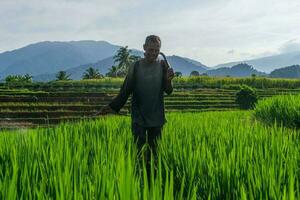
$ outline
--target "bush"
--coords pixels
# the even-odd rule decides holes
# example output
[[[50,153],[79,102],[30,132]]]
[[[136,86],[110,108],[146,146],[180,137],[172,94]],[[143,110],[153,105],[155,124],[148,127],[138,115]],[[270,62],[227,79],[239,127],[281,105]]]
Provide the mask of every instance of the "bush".
[[[246,85],[242,85],[240,90],[236,95],[236,102],[242,110],[243,109],[250,109],[254,108],[255,104],[257,101],[257,96],[256,91],[252,88]]]
[[[292,128],[300,128],[300,95],[280,95],[282,96],[277,96],[259,101],[255,109],[255,116],[257,119],[262,121],[268,124],[278,123],[283,125],[284,126]]]

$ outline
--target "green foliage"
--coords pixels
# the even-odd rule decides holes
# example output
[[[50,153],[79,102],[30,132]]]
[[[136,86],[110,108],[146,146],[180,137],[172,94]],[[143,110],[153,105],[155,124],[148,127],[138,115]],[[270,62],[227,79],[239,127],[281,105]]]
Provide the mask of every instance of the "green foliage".
[[[126,117],[107,116],[93,121],[86,121],[64,124],[55,128],[31,130],[20,130],[13,132],[0,132],[0,160],[1,164],[0,183],[0,199],[146,199],[243,199],[300,199],[299,163],[300,159],[299,132],[275,126],[267,127],[252,120],[249,112],[215,112],[213,113],[176,113],[167,115],[168,122],[163,130],[162,138],[159,142],[159,155],[154,170],[150,177],[146,177],[145,167],[137,164],[138,159],[130,128],[130,119]],[[152,169],[155,165],[152,159]]]
[[[190,77],[199,76],[200,76],[200,73],[197,71],[193,71],[190,73]]]
[[[32,76],[28,75],[30,74],[27,74],[23,75],[8,75],[5,79],[6,83],[32,83]]]
[[[117,63],[117,67],[113,66],[112,67],[109,72],[108,75],[115,75],[115,77],[122,77],[126,76],[129,66],[130,66],[140,58],[139,56],[131,55],[132,51],[128,49],[128,46],[124,46],[126,47],[121,47],[117,52],[117,54],[113,57],[114,59],[114,63]]]
[[[182,73],[180,72],[176,72],[174,73],[175,77],[182,77]]]
[[[68,73],[65,71],[59,71],[56,75],[56,81],[65,81],[72,80],[68,77],[70,77],[70,74],[66,74]]]
[[[242,85],[240,90],[237,92],[236,97],[236,102],[242,110],[243,109],[250,109],[254,108],[255,104],[257,101],[257,95],[255,89],[252,88],[248,86],[244,85]]]
[[[82,77],[84,79],[99,79],[103,78],[103,75],[99,73],[99,70],[92,67],[89,67],[85,72]]]
[[[106,75],[107,77],[111,77],[115,78],[118,77],[118,68],[116,66],[112,66],[109,70],[108,74],[107,72]]]
[[[300,95],[286,95],[282,96],[278,96],[262,100],[257,103],[255,110],[255,114],[256,118],[268,124],[278,123],[291,128],[300,128]]]

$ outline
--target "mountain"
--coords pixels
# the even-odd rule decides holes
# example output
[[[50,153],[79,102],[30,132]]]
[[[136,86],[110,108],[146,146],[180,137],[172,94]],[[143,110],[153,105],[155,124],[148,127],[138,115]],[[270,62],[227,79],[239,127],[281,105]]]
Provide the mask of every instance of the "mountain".
[[[200,73],[202,73],[206,71],[208,67],[199,62],[189,59],[174,55],[172,56],[167,56],[167,59],[170,64],[176,73],[177,72],[181,72],[183,76],[188,76],[193,71],[197,71]]]
[[[300,51],[295,51],[297,52],[293,52],[287,53],[271,56],[255,59],[242,61],[227,63],[218,65],[213,68],[229,67],[241,63],[246,63],[253,66],[255,69],[264,72],[269,73],[274,70],[280,68],[284,66],[289,66],[293,65],[300,64]]]
[[[29,45],[25,47],[11,51],[5,52],[0,54],[0,76],[4,77],[10,74],[23,74],[27,73],[34,76],[40,74],[49,73],[53,73],[61,70],[65,70],[71,67],[78,66],[83,64],[96,62],[112,55],[116,53],[120,46],[113,45],[107,42],[103,41],[82,41],[60,42],[51,42],[47,41],[45,42],[41,42]]]
[[[222,67],[217,69],[207,70],[205,73],[210,76],[222,76],[241,77],[248,77],[254,74],[258,76],[266,76],[267,74],[258,71],[253,68],[252,66],[245,63],[241,63],[230,67]]]
[[[191,63],[195,65],[200,66],[207,70],[212,68],[208,67],[200,62],[186,57],[180,57]]]
[[[300,65],[293,65],[291,66],[286,67],[278,69],[277,69],[271,72],[269,76],[273,78],[300,78]]]
[[[113,56],[106,58],[95,63],[91,63],[82,65],[72,68],[65,70],[67,73],[71,75],[70,78],[74,80],[78,80],[82,79],[82,76],[85,71],[90,67],[92,67],[99,70],[100,73],[104,75],[108,72],[112,65],[114,65],[114,61]],[[178,71],[182,72],[183,75],[189,75],[191,71],[196,70],[200,72],[204,72],[207,66],[203,65],[199,66],[192,63],[184,58],[178,56],[172,55],[174,56],[167,56],[167,59],[174,71]],[[48,81],[55,80],[55,76],[57,72],[55,73],[43,74],[32,77],[34,81]],[[136,50],[132,53],[135,55],[142,56],[143,52]]]
[[[82,74],[88,67],[92,66],[98,69],[103,74],[107,73],[109,68],[114,64],[113,57],[121,46],[114,45],[104,41],[97,41],[85,40],[83,41],[57,42],[56,41],[52,42],[48,41],[36,43],[11,51],[0,53],[0,76],[3,80],[7,75],[25,74],[27,73],[34,76],[34,80],[38,80],[42,81],[55,79],[55,74],[59,71],[63,70],[71,74],[73,79],[81,79]],[[191,71],[196,70],[200,72],[204,71],[207,67],[201,63],[192,59],[175,56],[169,56],[168,59],[174,69],[183,73],[183,75],[188,75]],[[136,55],[143,56],[143,52],[132,48],[132,54]]]

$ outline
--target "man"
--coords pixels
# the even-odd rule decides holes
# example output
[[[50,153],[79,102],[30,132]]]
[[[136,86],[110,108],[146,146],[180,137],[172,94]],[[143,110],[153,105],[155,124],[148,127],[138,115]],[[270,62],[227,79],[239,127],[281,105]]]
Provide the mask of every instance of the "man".
[[[174,78],[174,72],[172,68],[170,68],[166,62],[157,60],[160,52],[161,45],[161,41],[159,37],[154,35],[151,35],[146,38],[145,44],[143,46],[145,52],[144,57],[129,67],[128,72],[118,95],[114,98],[110,104],[104,107],[101,111],[103,114],[118,112],[125,104],[130,94],[132,94],[131,107],[132,129],[133,135],[139,151],[140,151],[144,144],[148,143],[154,154],[156,153],[156,142],[159,137],[160,139],[162,128],[166,121],[164,109],[164,93],[165,91],[168,95],[172,93],[173,89],[171,80]]]

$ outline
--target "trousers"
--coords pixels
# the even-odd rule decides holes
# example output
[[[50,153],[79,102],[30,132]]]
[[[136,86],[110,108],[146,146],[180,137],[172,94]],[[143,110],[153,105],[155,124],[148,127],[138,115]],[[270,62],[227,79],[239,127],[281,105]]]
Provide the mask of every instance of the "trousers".
[[[156,153],[157,145],[157,140],[161,138],[162,126],[160,127],[143,127],[139,125],[136,123],[132,123],[132,132],[134,137],[134,141],[136,142],[138,149],[138,151],[141,151],[144,145],[147,144],[148,144],[150,149],[153,153],[154,154]]]

